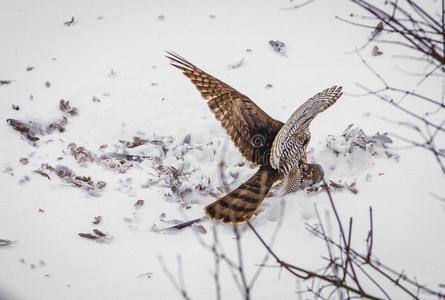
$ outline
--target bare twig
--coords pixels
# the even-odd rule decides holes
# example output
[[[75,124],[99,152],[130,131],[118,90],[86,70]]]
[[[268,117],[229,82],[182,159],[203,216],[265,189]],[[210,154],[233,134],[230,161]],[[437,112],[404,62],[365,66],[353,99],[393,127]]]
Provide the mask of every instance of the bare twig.
[[[220,263],[221,259],[219,255],[217,255],[217,248],[219,244],[216,228],[216,224],[213,224],[213,243],[212,250],[214,254],[215,264],[214,278],[216,291],[216,298],[217,300],[221,300],[221,285],[219,276],[220,270]]]
[[[250,299],[250,289],[248,284],[247,283],[244,267],[242,250],[241,243],[241,238],[239,230],[237,224],[234,224],[233,227],[235,235],[237,248],[238,258],[238,270],[241,280],[244,296],[245,299],[248,300]]]
[[[367,243],[367,262],[369,262],[371,258],[372,253],[373,241],[374,237],[373,224],[373,218],[372,207],[369,208],[370,214],[370,227],[366,241]]]
[[[282,225],[284,212],[285,208],[285,203],[282,198],[280,204],[280,213],[277,224],[272,235],[270,239],[269,244],[271,246],[273,245],[278,235],[279,229],[280,229]],[[250,280],[249,287],[251,291],[256,281],[260,275],[263,269],[263,267],[267,262],[270,256],[271,255],[267,252],[259,266],[258,266],[257,270],[252,277],[251,282]]]
[[[295,5],[290,7],[282,7],[281,10],[292,10],[300,8],[306,5],[311,3],[312,2],[316,0],[307,0],[307,1],[300,4]]]
[[[164,272],[167,276],[175,288],[180,294],[184,300],[191,300],[185,289],[184,284],[182,270],[182,263],[179,255],[178,258],[178,268],[179,284],[166,266],[161,256],[159,256],[158,259]]]
[[[348,291],[361,296],[361,297],[369,299],[381,299],[379,298],[368,294],[362,290],[357,289],[347,285],[340,280],[333,278],[329,276],[324,276],[314,272],[307,270],[306,269],[289,264],[281,260],[272,250],[265,242],[248,220],[247,222],[249,228],[254,232],[255,236],[259,239],[261,243],[271,255],[275,258],[277,263],[288,271],[295,276],[302,279],[306,279],[317,278],[325,281],[330,283],[339,288],[343,288]],[[296,273],[296,271],[302,273],[300,274]]]

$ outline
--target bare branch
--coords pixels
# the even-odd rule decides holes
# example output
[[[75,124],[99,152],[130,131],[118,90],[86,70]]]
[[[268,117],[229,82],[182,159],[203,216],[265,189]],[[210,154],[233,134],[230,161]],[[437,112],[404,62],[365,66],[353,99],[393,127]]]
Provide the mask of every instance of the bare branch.
[[[247,224],[270,254],[274,257],[279,265],[283,267],[292,274],[296,277],[304,279],[317,278],[330,283],[339,288],[343,288],[348,291],[361,296],[361,297],[369,299],[381,299],[374,296],[368,294],[361,290],[351,287],[347,285],[343,282],[337,279],[328,276],[324,276],[314,272],[306,270],[306,269],[289,264],[279,259],[279,258],[265,242],[248,220]],[[297,271],[303,274],[295,273]]]
[[[186,291],[184,285],[182,270],[182,263],[179,255],[178,258],[178,268],[179,284],[166,266],[161,256],[159,256],[158,259],[164,272],[167,276],[175,288],[180,294],[184,300],[191,300]]]
[[[246,277],[244,269],[243,259],[241,243],[241,239],[239,231],[237,224],[234,224],[233,227],[236,239],[238,258],[238,271],[240,275],[241,279],[244,296],[245,299],[248,300],[250,299],[250,289],[248,284],[247,283]]]
[[[292,10],[300,8],[306,5],[311,3],[312,2],[316,0],[307,0],[307,1],[300,4],[295,5],[290,7],[285,7],[279,8],[282,10]]]

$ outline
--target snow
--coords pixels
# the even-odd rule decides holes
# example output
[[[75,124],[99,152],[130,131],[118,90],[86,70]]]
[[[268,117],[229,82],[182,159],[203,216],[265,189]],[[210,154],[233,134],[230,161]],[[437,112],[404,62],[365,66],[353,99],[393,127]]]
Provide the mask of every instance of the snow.
[[[272,117],[285,121],[298,106],[311,96],[332,85],[343,85],[345,93],[339,101],[312,122],[311,156],[324,167],[327,178],[336,182],[357,183],[357,196],[346,189],[333,193],[342,219],[354,218],[353,246],[364,251],[369,221],[369,205],[374,208],[375,252],[380,260],[436,289],[445,275],[445,206],[432,193],[443,197],[443,175],[431,154],[419,148],[405,148],[396,138],[387,150],[400,155],[399,161],[357,150],[337,158],[326,145],[334,136],[336,146],[344,147],[342,133],[352,122],[368,135],[386,132],[395,132],[416,138],[412,132],[384,119],[411,121],[406,115],[372,97],[354,97],[363,90],[356,86],[357,81],[373,89],[381,84],[351,51],[365,43],[370,32],[344,23],[334,18],[358,11],[349,1],[315,1],[297,10],[281,10],[294,4],[288,1],[132,1],[128,3],[100,0],[92,2],[5,0],[0,2],[0,24],[3,30],[0,39],[0,79],[13,81],[0,87],[0,154],[0,238],[17,241],[13,245],[0,247],[0,299],[176,299],[180,296],[162,269],[159,256],[176,277],[178,253],[181,258],[186,289],[193,299],[215,298],[212,253],[202,247],[196,236],[212,244],[212,222],[203,222],[207,235],[188,228],[174,234],[163,234],[152,230],[171,226],[167,221],[199,219],[203,214],[203,207],[222,194],[218,163],[223,159],[225,178],[232,189],[255,173],[243,159],[189,80],[168,64],[164,50],[174,50],[201,68],[247,95]],[[305,223],[316,223],[314,203],[324,217],[329,207],[326,194],[300,191],[281,200],[276,197],[265,199],[263,212],[252,220],[254,225],[268,241],[280,217],[283,222],[273,249],[285,260],[312,270],[324,265],[325,244],[306,231]],[[309,283],[296,283],[292,276],[278,269],[265,268],[252,291],[253,299],[290,298]],[[416,71],[416,62],[396,60],[390,54],[399,54],[397,48],[379,46],[384,54],[377,57],[371,56],[371,46],[362,52],[366,60],[396,86],[413,86],[420,79],[400,72],[397,68]],[[50,123],[61,120],[62,116],[68,117],[64,132],[55,131],[40,136],[34,147],[7,123],[6,119],[36,122],[44,128]],[[101,155],[125,150],[130,154],[160,157],[165,170],[160,172],[155,158],[136,163],[124,173],[111,169]],[[250,231],[244,229],[242,241],[248,278],[252,276],[266,251]],[[106,187],[91,192],[74,186],[41,165],[65,166],[77,175],[90,177],[94,182],[105,181]],[[218,236],[228,255],[236,259],[236,248],[231,227],[218,225]],[[240,296],[228,270],[221,273],[223,299]],[[70,154],[70,143],[84,147],[96,160],[79,162]],[[433,97],[440,97],[441,83],[437,77],[422,84],[422,91]],[[183,201],[169,189],[175,170],[182,170],[180,192],[185,192]],[[120,140],[132,142],[134,135],[152,141],[163,141],[125,149]],[[108,235],[99,242],[79,237],[77,233],[92,233],[95,227]],[[74,117],[59,110],[59,99],[66,100],[79,111]],[[268,40],[284,41],[286,56],[275,53]],[[412,109],[428,111],[424,103],[413,102]],[[97,215],[104,220],[98,225],[91,224]],[[70,26],[64,25],[73,15],[76,21]],[[138,208],[133,205],[141,198],[145,204]],[[25,157],[30,161],[24,165],[18,160]],[[51,179],[38,174],[35,170],[45,172]],[[280,216],[281,203],[285,206],[284,216]],[[190,144],[182,143],[189,134]],[[162,145],[169,149],[164,157]],[[435,117],[442,121],[444,112]]]

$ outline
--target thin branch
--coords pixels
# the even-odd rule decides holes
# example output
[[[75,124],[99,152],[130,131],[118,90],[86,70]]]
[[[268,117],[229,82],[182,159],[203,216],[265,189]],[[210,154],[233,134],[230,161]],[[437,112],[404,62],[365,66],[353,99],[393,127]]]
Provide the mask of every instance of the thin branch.
[[[272,250],[265,242],[248,220],[247,224],[261,243],[267,250],[276,260],[279,265],[283,267],[292,274],[297,277],[303,279],[317,278],[323,280],[332,284],[338,288],[342,288],[348,291],[361,296],[361,297],[369,299],[382,299],[368,294],[362,290],[359,290],[355,288],[351,287],[347,285],[343,282],[339,280],[332,278],[328,276],[324,276],[314,272],[309,271],[303,268],[298,267],[287,263],[281,260]],[[305,275],[301,275],[295,272],[296,271],[303,273]]]
[[[217,248],[219,244],[217,233],[216,226],[217,225],[213,224],[213,241],[212,250],[214,254],[215,264],[215,270],[213,274],[214,280],[215,281],[216,297],[217,300],[221,300],[221,285],[219,276],[220,270],[220,263],[221,259],[217,252]]]
[[[445,58],[445,0],[442,0],[442,11],[441,15],[442,21],[442,39],[443,37],[442,43],[443,51],[443,55]]]
[[[324,229],[323,222],[322,224],[321,218],[319,214],[318,208],[316,204],[317,203],[314,203],[314,207],[316,214],[317,219],[322,233],[324,234],[322,235],[326,235],[326,233]],[[334,259],[330,245],[330,243],[326,240],[325,239],[326,246],[328,251],[329,257],[330,262],[334,262],[335,261]]]
[[[193,231],[201,246],[213,253],[214,256],[216,260],[216,256],[217,257],[226,264],[231,275],[235,283],[241,294],[243,294],[243,290],[241,286],[240,279],[239,281],[237,273],[238,267],[238,265],[229,258],[226,254],[221,244],[220,244],[218,239],[216,238],[216,247],[214,247],[215,245],[211,246],[204,242],[204,241],[201,237],[197,232]]]
[[[307,0],[307,1],[300,4],[295,5],[290,7],[283,7],[279,9],[283,10],[292,10],[300,8],[316,0]]]
[[[180,284],[179,284],[171,273],[166,266],[161,256],[159,256],[158,259],[164,272],[167,276],[175,288],[181,295],[184,300],[191,300],[186,291],[183,284],[182,271],[182,269],[179,275]],[[181,262],[179,258],[178,263]],[[178,265],[178,269],[180,268]]]
[[[360,84],[356,84],[360,87],[365,90],[370,94],[375,96],[384,101],[394,106],[400,110],[413,117],[421,121],[430,126],[443,132],[445,132],[445,129],[431,122],[407,109],[399,105],[392,100],[390,100],[383,96],[373,91],[372,91]]]
[[[245,300],[249,300],[250,298],[250,289],[246,279],[244,268],[242,251],[240,234],[239,231],[237,224],[234,224],[233,227],[236,239],[237,250],[238,256],[238,271],[240,275]]]
[[[346,237],[344,231],[343,226],[338,213],[335,205],[330,191],[328,187],[325,190],[328,196],[331,206],[336,218],[344,245],[347,247],[348,243],[347,244]],[[351,269],[354,275],[353,278],[357,286],[360,291],[364,291],[363,290],[356,275],[353,265],[351,265]],[[346,257],[347,255],[346,262],[346,270],[347,268],[347,262],[349,258],[349,247],[346,253]],[[328,186],[324,178],[324,176],[322,180],[325,186]]]
[[[372,268],[376,272],[383,276],[413,298],[417,299],[415,295],[406,287],[399,282],[402,281],[412,285],[418,289],[419,287],[425,292],[432,295],[436,296],[440,299],[445,298],[445,294],[432,290],[424,286],[419,284],[415,281],[387,266],[375,259],[371,259],[368,264],[366,256],[360,254],[356,251],[350,248],[350,252],[353,257],[354,261],[358,263],[365,264]],[[328,237],[323,237],[321,232],[317,228],[313,227],[309,229],[313,234],[322,238],[327,238],[331,244],[335,246],[344,253],[345,251],[343,246]],[[384,271],[386,271],[397,277],[393,277]]]
[[[370,227],[366,241],[367,243],[367,262],[369,262],[371,258],[372,252],[373,243],[374,237],[373,222],[373,218],[372,207],[369,207],[370,219]]]
[[[269,244],[272,247],[278,235],[279,229],[281,228],[283,221],[283,217],[285,209],[285,202],[281,198],[280,205],[280,216],[279,214],[277,225],[274,230],[270,239]],[[264,257],[257,270],[254,274],[249,284],[250,291],[251,289],[252,291],[253,286],[260,275],[263,269],[263,267],[267,262],[270,256],[270,255],[267,251]]]
[[[390,296],[380,284],[364,269],[361,264],[360,264],[355,261],[353,261],[353,262],[362,273],[378,288],[388,299],[392,299]]]

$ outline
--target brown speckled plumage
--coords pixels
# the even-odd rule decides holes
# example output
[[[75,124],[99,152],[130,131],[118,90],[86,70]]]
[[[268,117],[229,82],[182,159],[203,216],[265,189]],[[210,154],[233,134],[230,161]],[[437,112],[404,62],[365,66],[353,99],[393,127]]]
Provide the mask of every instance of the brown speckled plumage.
[[[342,95],[341,88],[333,87],[315,95],[297,109],[286,123],[273,119],[246,96],[240,93],[228,85],[203,71],[177,54],[167,52],[172,65],[181,70],[189,78],[199,91],[204,99],[208,100],[208,105],[243,156],[251,163],[260,167],[253,176],[230,193],[207,206],[205,211],[209,218],[227,223],[242,223],[250,219],[261,204],[271,187],[276,181],[284,179],[284,193],[294,192],[308,183],[315,183],[321,180],[323,173],[321,166],[305,163],[305,151],[310,139],[309,124],[316,115],[329,107]]]
[[[300,161],[305,159],[305,149],[310,139],[309,125],[318,113],[322,112],[335,103],[337,99],[341,97],[341,92],[342,88],[334,86],[317,94],[308,100],[295,111],[281,129],[275,138],[272,147],[270,160],[272,167],[281,171],[287,173],[294,167],[299,165]]]

